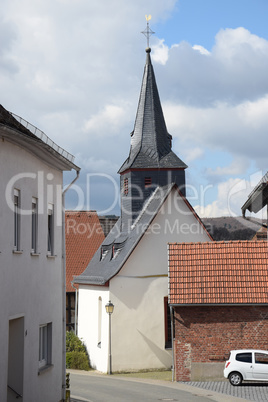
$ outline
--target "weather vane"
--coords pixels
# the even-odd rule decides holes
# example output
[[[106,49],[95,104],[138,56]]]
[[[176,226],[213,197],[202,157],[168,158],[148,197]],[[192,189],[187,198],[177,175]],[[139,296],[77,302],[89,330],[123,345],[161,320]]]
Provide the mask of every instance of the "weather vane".
[[[149,26],[149,22],[151,18],[151,15],[145,15],[146,20],[147,22],[147,26],[145,30],[140,33],[144,34],[147,38],[147,46],[149,49],[149,39],[151,35],[155,33],[156,32],[153,32]]]

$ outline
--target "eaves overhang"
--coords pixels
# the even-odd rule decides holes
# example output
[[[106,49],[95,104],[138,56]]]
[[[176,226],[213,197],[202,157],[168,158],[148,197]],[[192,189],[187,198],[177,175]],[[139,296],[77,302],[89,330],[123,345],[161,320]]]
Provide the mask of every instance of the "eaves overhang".
[[[248,210],[255,213],[259,212],[262,208],[268,204],[268,171],[262,178],[249,195],[247,200],[243,205],[241,208],[243,216],[245,216],[246,209],[247,210]]]
[[[0,123],[0,136],[4,142],[6,140],[25,149],[33,155],[38,157],[46,163],[62,171],[69,171],[73,169],[77,171],[81,169],[70,160],[50,146],[37,137],[33,135],[29,136],[15,128],[7,126],[4,124]]]

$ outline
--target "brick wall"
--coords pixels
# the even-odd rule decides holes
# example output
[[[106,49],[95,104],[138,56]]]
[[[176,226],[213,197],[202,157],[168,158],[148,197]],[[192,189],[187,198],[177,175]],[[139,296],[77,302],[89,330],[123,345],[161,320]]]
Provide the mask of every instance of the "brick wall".
[[[195,363],[212,363],[223,362],[228,356],[230,350],[247,348],[268,350],[268,306],[253,306],[203,307],[175,307],[175,331],[174,354],[176,381],[191,381],[191,365]]]

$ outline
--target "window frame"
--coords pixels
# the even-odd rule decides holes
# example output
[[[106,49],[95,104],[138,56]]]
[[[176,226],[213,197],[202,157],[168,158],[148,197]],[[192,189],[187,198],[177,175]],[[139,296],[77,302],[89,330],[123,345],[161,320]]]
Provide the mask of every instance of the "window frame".
[[[54,256],[54,208],[53,204],[48,204],[48,210],[47,215],[48,213],[47,220],[47,252],[49,256]]]
[[[52,362],[52,323],[47,323],[39,326],[39,359],[38,357],[39,365],[39,369],[43,369],[46,367],[51,366]]]
[[[13,200],[14,206],[13,204],[14,210],[14,236],[13,243],[14,251],[20,251],[21,241],[21,234],[20,236],[21,230],[21,218],[20,211],[21,197],[20,190],[18,189],[14,189],[13,194]]]
[[[32,211],[31,234],[31,251],[34,255],[35,254],[37,253],[38,245],[38,199],[34,197],[32,197]]]
[[[239,352],[241,353],[236,353],[235,358],[235,360],[241,363],[248,363],[252,364],[253,359],[252,352]]]
[[[254,352],[254,358],[255,364],[263,364],[267,366],[268,364],[268,353],[260,352]],[[267,359],[263,360],[262,356],[265,356],[266,358]]]

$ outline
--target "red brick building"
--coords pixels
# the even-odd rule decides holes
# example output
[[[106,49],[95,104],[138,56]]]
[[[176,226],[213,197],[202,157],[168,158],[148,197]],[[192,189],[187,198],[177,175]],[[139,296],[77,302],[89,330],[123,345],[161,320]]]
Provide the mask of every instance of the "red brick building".
[[[268,255],[267,240],[263,241],[244,241],[169,244],[169,304],[173,307],[174,315],[174,338],[173,347],[174,355],[175,377],[176,381],[185,381],[205,379],[223,379],[223,372],[224,362],[232,349],[254,348],[268,350]]]

